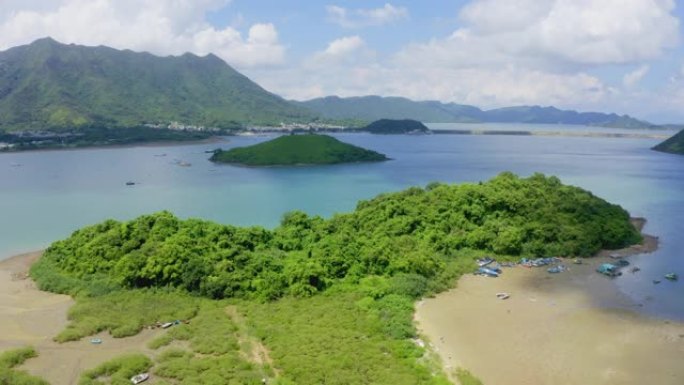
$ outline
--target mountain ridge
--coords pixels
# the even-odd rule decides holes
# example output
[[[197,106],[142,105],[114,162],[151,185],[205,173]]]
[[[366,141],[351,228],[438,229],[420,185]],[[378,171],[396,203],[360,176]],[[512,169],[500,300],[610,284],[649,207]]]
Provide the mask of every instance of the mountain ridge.
[[[552,106],[515,106],[484,110],[474,106],[430,100],[426,101],[415,101],[402,97],[385,97],[374,95],[342,98],[338,96],[329,96],[303,101],[292,101],[297,105],[307,108],[325,118],[332,119],[348,118],[371,121],[382,119],[413,119],[431,123],[510,123],[590,125],[608,127],[643,128],[658,127],[648,122],[626,115],[620,115],[613,113],[589,112],[580,112],[572,110],[562,110]]]
[[[152,123],[164,123],[179,122],[183,124],[224,128],[238,127],[247,124],[278,124],[282,121],[295,122],[313,120],[314,115],[267,91],[213,54],[202,56],[188,53],[178,56],[157,56],[150,53],[121,50],[105,46],[91,47],[73,44],[62,44],[50,38],[44,38],[27,45],[14,47],[0,53],[0,127],[8,131],[26,129],[72,129],[84,126],[129,127]]]

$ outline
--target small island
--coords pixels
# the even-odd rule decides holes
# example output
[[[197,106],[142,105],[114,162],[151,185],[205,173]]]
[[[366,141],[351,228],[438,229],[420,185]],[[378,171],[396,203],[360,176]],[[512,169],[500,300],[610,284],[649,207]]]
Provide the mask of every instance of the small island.
[[[300,135],[285,135],[272,140],[251,146],[234,148],[226,151],[220,149],[215,151],[210,160],[214,162],[246,165],[251,166],[280,166],[303,165],[320,165],[344,163],[384,161],[389,159],[383,154],[342,142],[332,136],[312,134],[304,134]]]
[[[684,129],[678,133],[661,143],[653,147],[654,150],[664,152],[676,154],[684,155]]]
[[[423,134],[431,132],[424,124],[419,121],[408,119],[402,119],[398,120],[390,119],[381,119],[371,123],[360,130],[363,131],[375,134]]]

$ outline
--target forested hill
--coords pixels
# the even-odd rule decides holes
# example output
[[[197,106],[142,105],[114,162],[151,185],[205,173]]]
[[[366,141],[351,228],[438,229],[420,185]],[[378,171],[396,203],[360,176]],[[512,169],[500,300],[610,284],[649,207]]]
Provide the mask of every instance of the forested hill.
[[[238,147],[225,151],[218,149],[209,160],[216,162],[238,164],[253,166],[280,166],[303,165],[317,165],[362,162],[371,162],[389,160],[386,156],[377,152],[349,144],[327,135],[309,134],[283,135],[272,140],[245,147]]]
[[[684,129],[670,138],[654,147],[653,149],[658,151],[684,155]]]
[[[448,286],[456,276],[472,266],[472,257],[479,252],[513,256],[589,256],[604,248],[620,248],[640,241],[640,235],[631,224],[626,211],[576,187],[562,185],[558,179],[538,174],[525,179],[506,172],[485,183],[454,185],[432,183],[425,188],[411,188],[360,202],[354,212],[336,215],[329,219],[308,216],[300,211],[285,214],[280,226],[273,230],[229,226],[195,219],[181,220],[166,212],[143,216],[128,222],[108,221],[76,231],[67,239],[53,243],[31,271],[42,290],[70,293],[141,287],[175,287],[213,298],[231,297],[272,299],[287,295],[307,296],[342,283],[354,284],[368,278],[377,292],[397,290],[403,295],[418,297],[429,291],[438,291]]]
[[[413,119],[428,123],[465,123],[488,122],[544,124],[564,124],[630,128],[643,128],[655,126],[653,124],[633,118],[627,115],[610,114],[595,112],[580,112],[569,110],[561,110],[554,107],[526,106],[509,107],[489,110],[483,110],[473,106],[450,103],[442,103],[438,101],[413,101],[409,99],[398,97],[389,97],[371,96],[340,98],[336,96],[330,96],[296,103],[326,118],[337,119],[355,119],[365,121],[372,121],[382,119]]]
[[[48,37],[24,46],[15,47],[0,53],[0,130],[35,129],[69,129],[81,126],[114,127],[132,127],[147,123],[169,124],[174,121],[186,125],[207,126],[224,128],[247,124],[278,124],[282,121],[310,121],[313,114],[265,90],[214,55],[201,57],[191,54],[163,57],[100,46],[94,47],[61,44]]]

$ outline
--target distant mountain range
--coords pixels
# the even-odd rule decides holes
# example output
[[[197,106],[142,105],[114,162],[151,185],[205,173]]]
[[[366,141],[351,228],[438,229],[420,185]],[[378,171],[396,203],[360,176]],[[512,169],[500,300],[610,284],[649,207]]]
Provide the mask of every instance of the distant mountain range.
[[[224,128],[248,124],[278,124],[282,121],[291,122],[307,122],[314,118],[313,114],[265,90],[214,55],[199,57],[192,54],[164,57],[101,46],[93,47],[60,44],[48,37],[24,46],[15,47],[0,53],[0,127],[7,130],[28,129],[63,129],[83,126],[130,127],[148,123],[167,124],[174,121],[186,125],[200,125]]]
[[[198,126],[221,128],[235,128],[253,125],[279,125],[283,123],[305,123],[320,122],[360,126],[379,119],[410,119],[433,123],[468,122],[563,123],[615,127],[652,127],[652,124],[624,115],[559,110],[553,107],[524,106],[485,110],[472,106],[434,101],[413,101],[405,98],[372,96],[341,98],[333,96],[301,102],[288,101],[265,90],[212,54],[202,57],[191,54],[164,57],[101,46],[95,47],[61,44],[50,38],[44,38],[27,45],[15,47],[0,53],[0,131],[38,130],[45,131],[72,131],[79,128],[130,128],[145,125],[164,127],[176,121],[175,127]]]
[[[381,119],[412,119],[432,123],[469,123],[486,122],[509,123],[553,124],[587,125],[609,127],[640,128],[656,126],[653,124],[624,115],[610,114],[594,112],[580,112],[569,110],[561,110],[554,107],[526,106],[510,107],[488,110],[482,110],[473,106],[435,101],[414,101],[400,97],[390,97],[370,96],[342,98],[335,96],[331,96],[295,103],[329,119],[354,119],[364,121],[371,121]]]

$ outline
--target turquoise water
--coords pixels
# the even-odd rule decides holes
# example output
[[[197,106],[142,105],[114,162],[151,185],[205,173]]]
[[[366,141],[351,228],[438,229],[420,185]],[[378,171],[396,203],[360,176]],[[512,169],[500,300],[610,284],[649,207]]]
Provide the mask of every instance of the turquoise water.
[[[672,270],[684,274],[684,157],[648,150],[659,140],[567,137],[447,135],[407,136],[376,136],[365,134],[339,134],[342,140],[387,154],[395,160],[381,163],[289,168],[251,168],[211,164],[205,151],[215,148],[247,145],[268,139],[264,137],[232,137],[221,143],[191,145],[10,153],[0,154],[0,259],[25,251],[35,250],[66,236],[79,227],[109,218],[129,219],[144,213],[167,209],[182,217],[199,217],[230,224],[276,226],[284,212],[296,209],[323,216],[354,209],[357,200],[370,198],[379,193],[435,181],[457,182],[485,180],[506,169],[525,176],[535,172],[557,175],[566,183],[578,185],[626,208],[634,215],[648,218],[646,231],[661,238],[660,250],[653,254],[631,259],[643,270],[637,274],[627,274],[614,281],[621,290],[643,304],[643,311],[684,320],[684,281],[654,285],[650,281]],[[192,163],[189,167],[180,166],[180,162]],[[136,182],[136,186],[125,186],[128,181]]]

